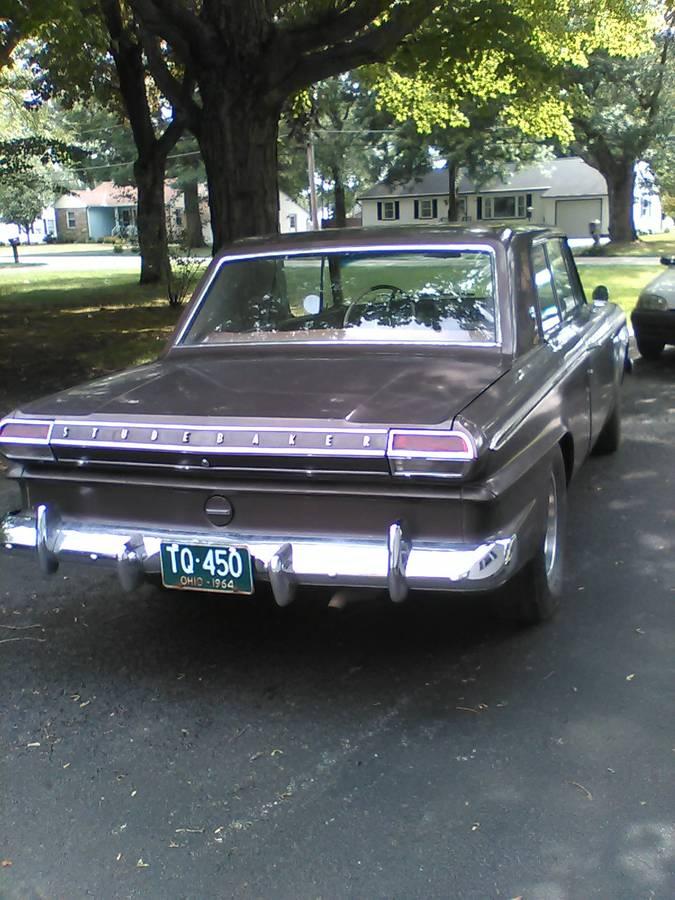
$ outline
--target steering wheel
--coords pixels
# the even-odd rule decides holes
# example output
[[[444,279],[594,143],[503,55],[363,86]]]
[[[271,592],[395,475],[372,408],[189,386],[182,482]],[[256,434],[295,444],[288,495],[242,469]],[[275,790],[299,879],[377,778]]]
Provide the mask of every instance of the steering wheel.
[[[350,316],[353,309],[358,305],[362,304],[367,297],[371,294],[377,293],[388,292],[387,303],[387,311],[389,312],[394,297],[398,294],[405,296],[405,292],[399,287],[389,284],[384,283],[375,285],[367,289],[353,301],[349,304],[345,312],[343,323],[343,328],[348,325]]]

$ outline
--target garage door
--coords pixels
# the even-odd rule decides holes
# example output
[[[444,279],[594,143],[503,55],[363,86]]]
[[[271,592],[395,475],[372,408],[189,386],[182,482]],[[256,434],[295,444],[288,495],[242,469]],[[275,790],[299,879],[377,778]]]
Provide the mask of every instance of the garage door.
[[[601,220],[602,214],[602,199],[591,200],[556,200],[556,225],[570,238],[589,237],[589,223],[596,219]]]

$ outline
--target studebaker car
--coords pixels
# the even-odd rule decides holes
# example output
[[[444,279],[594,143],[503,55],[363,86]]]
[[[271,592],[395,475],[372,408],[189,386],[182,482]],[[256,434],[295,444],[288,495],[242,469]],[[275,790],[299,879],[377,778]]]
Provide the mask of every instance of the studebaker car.
[[[640,294],[631,318],[639,352],[645,359],[654,360],[660,356],[666,344],[675,345],[675,257],[665,256],[659,261],[667,267],[665,271],[650,281]]]
[[[487,591],[511,582],[505,591],[522,622],[535,623],[551,616],[561,598],[567,485],[592,448],[613,452],[619,441],[621,387],[629,338],[623,313],[611,303],[588,304],[564,236],[547,229],[464,229],[448,227],[332,231],[245,241],[228,248],[213,260],[160,360],[27,404],[0,423],[0,445],[22,490],[23,506],[3,520],[1,539],[7,550],[33,550],[43,571],[52,573],[67,556],[116,565],[121,584],[129,590],[153,575],[170,588],[250,594],[264,580],[281,606],[290,603],[298,585],[384,589],[398,603],[414,588],[448,592]]]

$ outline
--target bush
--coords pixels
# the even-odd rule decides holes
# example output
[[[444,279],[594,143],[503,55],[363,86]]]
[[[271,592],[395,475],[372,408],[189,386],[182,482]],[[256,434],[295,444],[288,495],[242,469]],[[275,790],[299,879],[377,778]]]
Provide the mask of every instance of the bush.
[[[119,254],[123,253],[124,247],[122,243],[120,242],[115,242],[113,246],[113,253],[118,254]]]
[[[102,242],[106,244],[114,244],[118,243],[118,239],[111,235],[110,236],[106,236],[102,238]]]

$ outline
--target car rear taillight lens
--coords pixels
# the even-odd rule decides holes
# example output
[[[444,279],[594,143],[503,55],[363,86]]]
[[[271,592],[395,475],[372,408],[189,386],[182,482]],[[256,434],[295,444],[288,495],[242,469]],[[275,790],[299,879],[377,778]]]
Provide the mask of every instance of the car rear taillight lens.
[[[468,465],[477,458],[477,450],[471,436],[463,431],[401,430],[390,430],[387,453],[393,475],[424,475],[448,477],[460,477],[466,472]]]
[[[0,423],[0,440],[19,440],[28,442],[37,441],[45,441],[49,438],[50,423],[44,423],[7,421],[9,422]]]
[[[6,458],[27,460],[34,459],[54,459],[49,443],[51,423],[47,422],[11,419],[0,420],[0,451]]]

